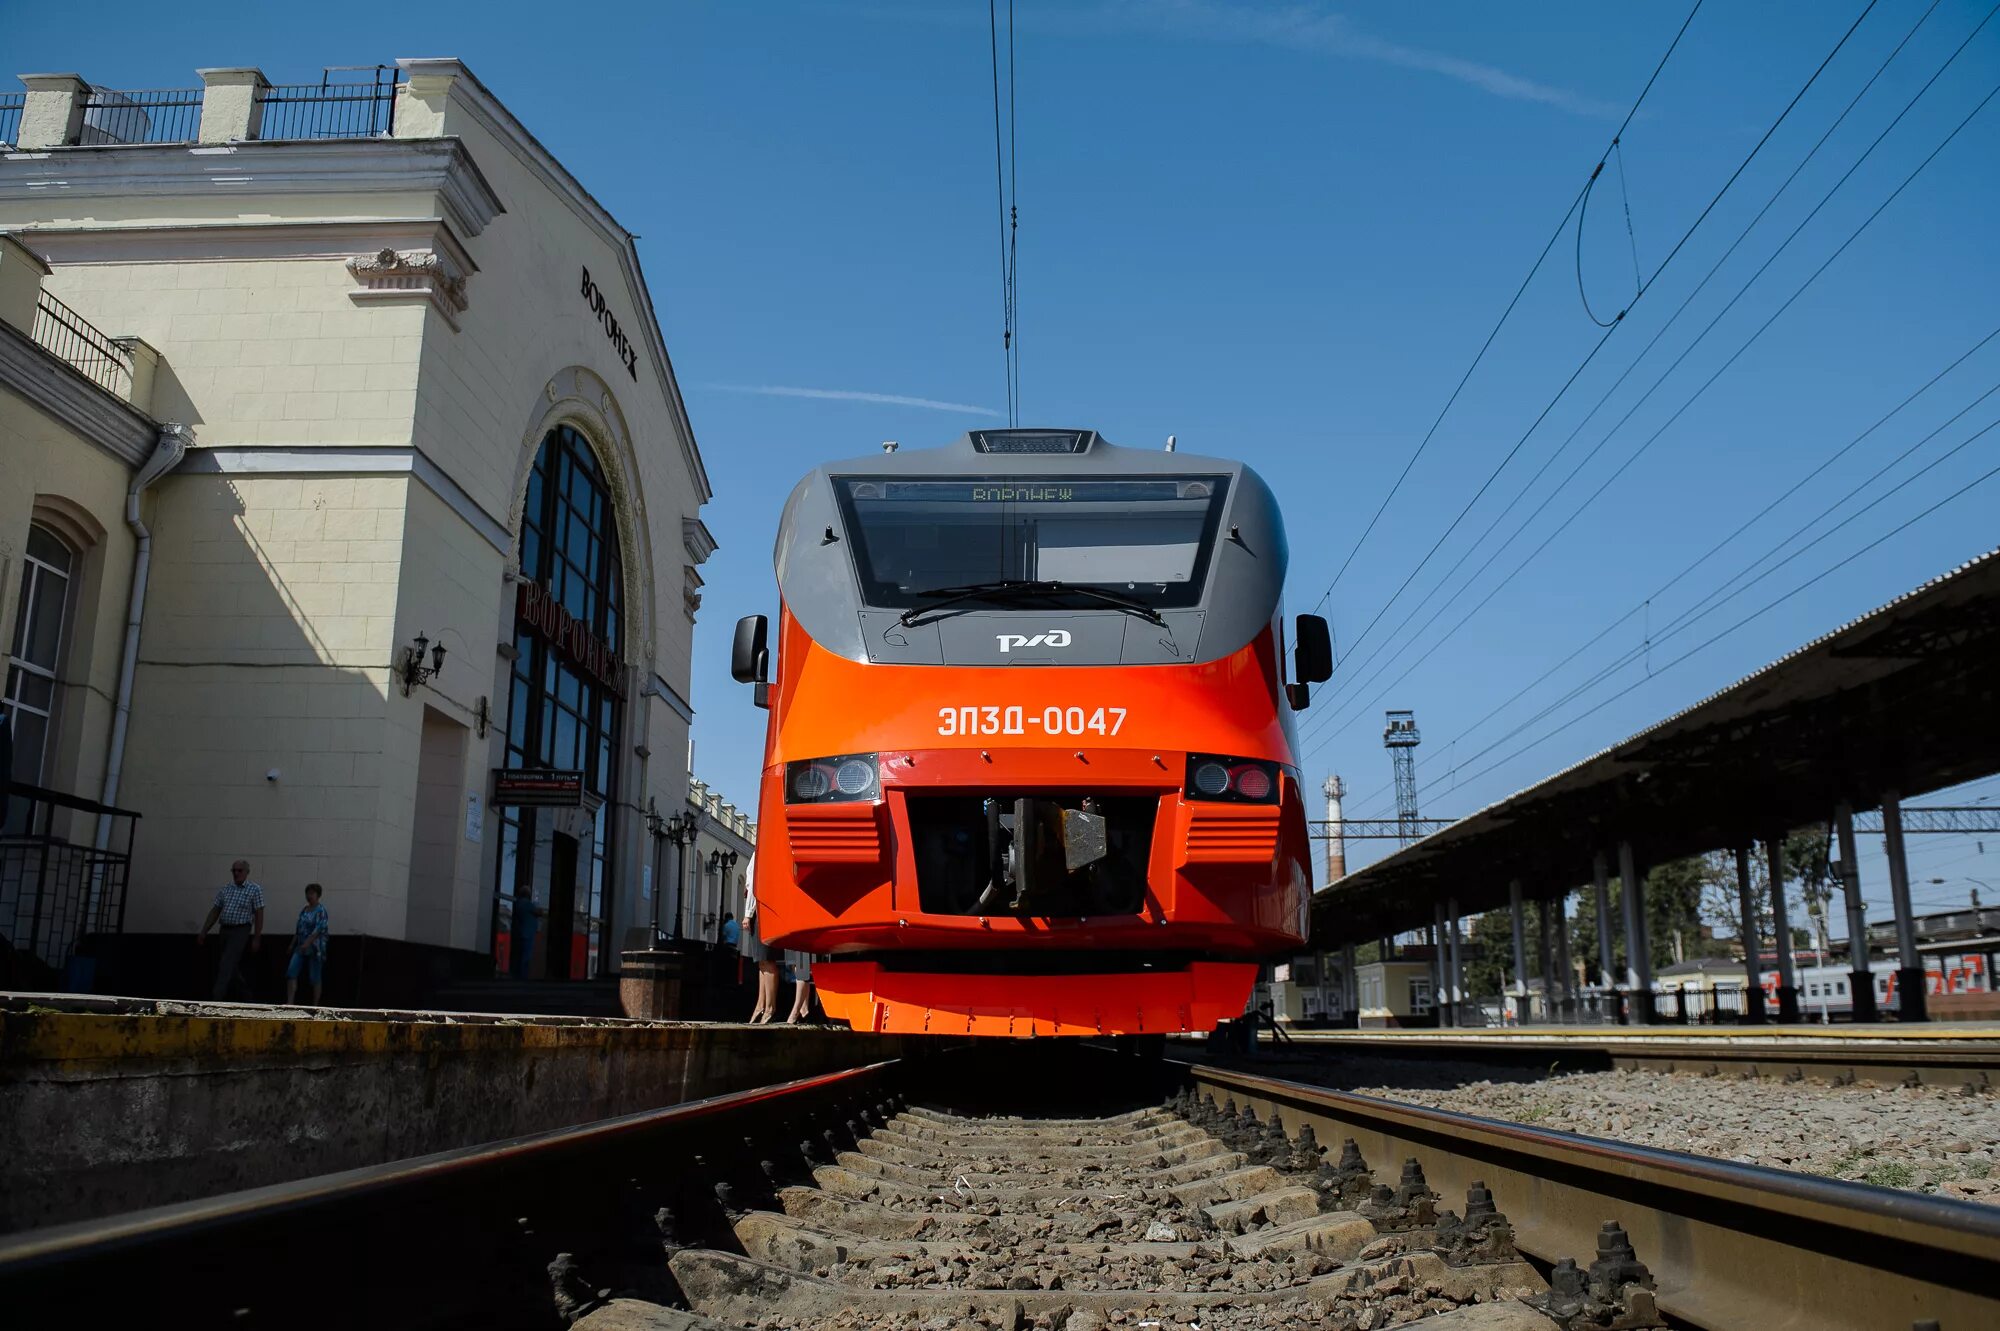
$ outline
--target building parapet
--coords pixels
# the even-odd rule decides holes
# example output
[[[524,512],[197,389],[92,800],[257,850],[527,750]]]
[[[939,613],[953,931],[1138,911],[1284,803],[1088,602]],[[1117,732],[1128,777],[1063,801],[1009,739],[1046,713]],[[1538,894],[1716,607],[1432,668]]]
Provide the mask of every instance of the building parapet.
[[[24,93],[0,96],[0,140],[26,152],[57,148],[141,144],[223,144],[246,141],[384,137],[394,134],[398,98],[407,85],[402,71],[395,66],[329,67],[317,84],[273,84],[255,67],[201,69],[202,86],[143,90],[121,90],[93,86],[76,74],[23,74]]]

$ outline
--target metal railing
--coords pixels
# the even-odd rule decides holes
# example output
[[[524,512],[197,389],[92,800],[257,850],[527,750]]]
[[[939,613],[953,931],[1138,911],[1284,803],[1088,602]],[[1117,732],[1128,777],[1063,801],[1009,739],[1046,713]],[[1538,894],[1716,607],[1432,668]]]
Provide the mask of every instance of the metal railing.
[[[394,66],[356,67],[371,76],[366,80],[334,81],[331,76],[341,70],[329,69],[318,84],[272,85],[257,94],[262,116],[257,137],[264,140],[332,139],[387,135],[392,131],[397,86],[402,72]]]
[[[39,295],[32,336],[36,342],[108,391],[121,397],[130,397],[132,365],[129,354],[115,342],[56,297],[44,290]]]
[[[18,142],[19,131],[25,105],[26,92],[0,93],[0,144],[11,146]]]
[[[16,784],[8,788],[6,821],[0,825],[0,928],[11,947],[58,971],[65,965],[84,934],[122,932],[133,838],[138,814],[36,786]],[[106,850],[91,845],[100,819],[112,820]]]
[[[93,88],[85,96],[82,126],[77,141],[78,145],[167,144],[194,142],[198,136],[204,90],[200,87],[156,90],[120,90]]]

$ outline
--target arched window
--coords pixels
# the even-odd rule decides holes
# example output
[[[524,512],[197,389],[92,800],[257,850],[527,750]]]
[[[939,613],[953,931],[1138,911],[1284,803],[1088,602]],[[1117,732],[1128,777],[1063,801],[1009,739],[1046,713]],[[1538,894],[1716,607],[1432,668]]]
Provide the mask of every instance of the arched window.
[[[622,565],[612,493],[586,437],[564,424],[545,436],[529,478],[520,550],[522,579],[507,715],[507,767],[579,772],[588,797],[584,811],[531,808],[503,808],[495,934],[496,958],[505,950],[509,971],[521,977],[582,978],[599,974],[609,946],[612,829],[616,804],[616,761],[622,706],[616,678],[617,648],[623,637]]]
[[[78,559],[74,549],[48,528],[36,522],[29,527],[16,620],[5,684],[4,704],[13,739],[12,779],[20,784],[43,785],[51,767],[51,739],[57,717],[58,671],[65,652]]]

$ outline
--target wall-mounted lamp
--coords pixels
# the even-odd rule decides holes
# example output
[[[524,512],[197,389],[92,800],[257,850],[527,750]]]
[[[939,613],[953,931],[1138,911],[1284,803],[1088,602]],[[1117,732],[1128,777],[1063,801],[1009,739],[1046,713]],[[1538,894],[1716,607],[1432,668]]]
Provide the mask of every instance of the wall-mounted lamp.
[[[446,646],[440,641],[433,646],[420,629],[412,647],[406,649],[402,662],[395,668],[394,673],[401,683],[404,696],[409,696],[415,686],[424,683],[441,672]],[[421,664],[428,651],[433,664],[427,668]]]

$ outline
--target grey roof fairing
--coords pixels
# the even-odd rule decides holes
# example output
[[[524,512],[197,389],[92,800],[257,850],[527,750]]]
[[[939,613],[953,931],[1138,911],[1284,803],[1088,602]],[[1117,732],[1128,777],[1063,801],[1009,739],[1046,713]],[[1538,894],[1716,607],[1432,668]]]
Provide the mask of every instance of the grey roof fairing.
[[[781,593],[792,614],[818,645],[847,659],[887,664],[982,665],[1190,664],[1223,658],[1243,648],[1271,623],[1279,605],[1289,556],[1276,498],[1260,477],[1241,461],[1113,446],[1092,434],[1087,450],[1077,454],[987,454],[976,451],[968,434],[945,447],[872,454],[821,465],[799,482],[786,502],[773,555]],[[1192,608],[1163,610],[1165,629],[1116,608],[1001,608],[971,603],[928,614],[914,627],[901,624],[901,611],[865,607],[831,480],[832,476],[940,477],[1221,475],[1230,482],[1201,600]],[[1000,652],[998,635],[1021,633],[1025,622],[1036,632],[1062,628],[1072,633],[1069,649]]]

